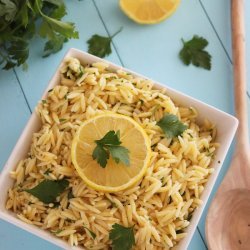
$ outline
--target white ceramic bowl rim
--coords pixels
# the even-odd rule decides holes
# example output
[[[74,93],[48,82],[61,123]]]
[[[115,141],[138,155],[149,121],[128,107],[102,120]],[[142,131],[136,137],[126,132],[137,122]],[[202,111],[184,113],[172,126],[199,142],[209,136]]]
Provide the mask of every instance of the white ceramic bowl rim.
[[[234,117],[220,110],[170,88],[153,80],[157,88],[164,88],[167,90],[167,94],[177,103],[185,106],[194,107],[199,111],[199,121],[207,118],[213,122],[217,127],[218,131],[217,140],[221,145],[212,164],[215,170],[209,179],[204,190],[201,198],[203,203],[194,213],[190,224],[187,230],[187,236],[177,245],[176,249],[183,250],[187,248],[191,240],[208,199],[227,153],[236,131],[238,124],[238,120]],[[29,149],[33,133],[39,130],[41,124],[39,118],[34,111],[22,133],[2,171],[0,177],[0,218],[9,222],[62,248],[65,249],[83,249],[79,247],[70,247],[68,243],[54,236],[50,233],[35,226],[27,224],[17,218],[13,212],[6,210],[5,205],[6,202],[8,189],[13,186],[13,180],[9,177],[9,172],[16,168],[16,165],[18,161],[25,157]],[[49,90],[59,83],[60,78],[59,69],[64,59],[68,57],[77,57],[83,64],[101,61],[109,64],[111,70],[121,69],[134,75],[149,79],[146,77],[112,63],[76,49],[70,49],[61,62],[44,93],[43,94],[42,98],[45,98]]]

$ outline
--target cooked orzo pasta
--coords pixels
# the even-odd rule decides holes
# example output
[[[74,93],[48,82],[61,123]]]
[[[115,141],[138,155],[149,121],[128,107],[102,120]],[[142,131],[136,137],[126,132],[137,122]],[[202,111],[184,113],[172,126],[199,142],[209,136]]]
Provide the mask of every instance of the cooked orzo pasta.
[[[42,123],[40,131],[34,133],[30,150],[26,158],[20,161],[15,171],[11,172],[11,177],[16,180],[14,186],[9,190],[6,208],[16,213],[19,219],[47,230],[59,237],[69,242],[71,246],[82,246],[88,249],[109,249],[111,245],[109,234],[113,224],[117,223],[126,227],[134,226],[135,244],[134,249],[170,249],[178,243],[185,235],[185,230],[188,226],[193,212],[202,202],[200,198],[210,174],[214,171],[209,167],[218,145],[215,141],[216,129],[210,122],[206,121],[202,124],[196,124],[197,112],[193,107],[181,107],[174,103],[163,90],[157,90],[151,81],[137,77],[122,71],[110,72],[106,64],[97,62],[90,65],[83,65],[75,58],[67,58],[61,68],[61,78],[60,83],[48,92],[47,98],[39,103],[37,111]],[[82,121],[107,111],[131,117],[142,127],[150,139],[152,155],[145,175],[136,185],[124,191],[113,193],[105,193],[91,189],[84,183],[77,173],[72,163],[70,151],[73,138]],[[68,187],[56,198],[56,202],[44,203],[27,191],[45,180],[68,180]],[[157,123],[166,113],[176,115],[182,123],[188,126],[182,135],[172,138],[167,138]]]

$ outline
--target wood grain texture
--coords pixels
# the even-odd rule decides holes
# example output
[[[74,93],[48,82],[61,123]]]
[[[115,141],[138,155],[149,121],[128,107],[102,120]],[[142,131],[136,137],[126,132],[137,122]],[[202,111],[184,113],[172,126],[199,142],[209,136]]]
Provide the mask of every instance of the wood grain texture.
[[[66,19],[77,23],[77,27],[80,32],[80,40],[69,40],[61,52],[45,59],[41,59],[42,43],[36,39],[32,43],[31,47],[28,72],[17,69],[18,75],[30,106],[33,109],[41,95],[62,56],[69,47],[74,47],[87,51],[86,40],[93,34],[107,35],[104,24],[112,34],[123,25],[123,32],[113,40],[119,54],[112,47],[113,53],[107,59],[119,64],[119,56],[126,66],[168,84],[172,87],[184,92],[213,105],[229,113],[233,113],[232,104],[232,91],[231,85],[232,81],[231,64],[227,61],[227,57],[198,1],[194,0],[182,1],[180,8],[172,17],[161,24],[152,26],[139,26],[126,18],[117,6],[117,0],[95,0],[103,20],[99,18],[97,11],[93,7],[93,1],[66,1],[68,8],[68,15]],[[24,100],[18,86],[13,88],[14,80],[8,76],[9,72],[0,72],[0,90],[3,97],[0,98],[0,162],[2,167],[12,147],[15,143],[22,128],[29,115],[27,106],[23,105]],[[180,38],[190,39],[195,34],[202,35],[208,39],[210,43],[208,49],[213,56],[213,70],[208,72],[192,67],[184,67],[179,60],[177,54],[181,45]],[[1,222],[0,227],[0,249],[8,250],[23,249],[28,250],[37,249],[54,250],[58,248],[30,234],[11,225]],[[226,42],[230,41],[229,18],[229,0],[201,0],[204,4],[207,12],[215,25],[221,40]],[[206,249],[197,230],[188,249],[193,250],[202,250]],[[224,164],[219,179],[220,180],[227,168],[231,154],[230,152],[227,160]],[[203,213],[199,227],[203,235],[205,213]],[[1,85],[2,79],[10,83],[10,88],[6,83],[6,90]],[[248,7],[246,11],[250,12],[250,1],[246,1]],[[11,108],[6,108],[6,102],[10,102]],[[250,38],[250,24],[248,26],[248,33]],[[250,14],[246,23],[250,23]],[[216,184],[215,191],[220,182]],[[250,46],[248,47],[250,53]]]
[[[15,75],[12,70],[7,72],[5,71],[0,72],[0,168],[3,167],[9,156],[29,117],[30,113],[26,102],[19,85]]]
[[[29,67],[28,71],[24,72],[20,67],[16,69],[19,78],[24,92],[24,96],[12,71],[0,71],[0,92],[2,96],[0,99],[0,170],[4,165],[23,128],[29,117],[30,113],[24,97],[26,98],[32,110],[33,110],[42,93],[64,54],[71,46],[86,51],[87,47],[86,41],[94,34],[107,35],[103,22],[100,18],[98,13],[92,1],[65,1],[68,8],[68,15],[66,19],[75,22],[80,34],[80,40],[71,40],[65,44],[63,50],[58,53],[47,58],[41,58],[44,41],[36,38],[31,42],[30,56],[28,61]],[[60,248],[10,224],[0,220],[0,250],[14,250],[18,249],[23,250],[59,250]],[[206,250],[206,246],[197,229],[188,249],[193,250]],[[112,53],[107,59],[115,63],[120,64],[119,57],[112,45]],[[116,1],[106,1],[106,7],[113,11],[116,6]],[[127,37],[134,37],[130,29],[126,28],[128,32]],[[134,60],[135,54],[130,53],[130,61]],[[118,8],[116,12],[112,12],[111,15],[118,13],[122,14]],[[141,61],[141,65],[148,64],[148,61]],[[123,39],[120,43],[128,43],[127,39]],[[141,44],[142,47],[147,47],[146,42]],[[99,9],[100,13],[104,10]],[[148,58],[150,61],[154,58]],[[159,30],[154,32],[161,32]]]
[[[245,96],[246,90],[246,62],[245,45],[244,10],[244,0],[232,0],[232,7],[231,5],[232,13],[232,29],[233,51],[234,80],[235,105],[235,111],[238,118],[240,122],[239,127],[237,141],[237,147],[235,148],[242,150],[242,146],[245,150],[249,150],[248,132],[247,109],[247,104]]]
[[[236,116],[239,120],[239,127],[237,132],[237,136],[235,152],[230,168],[223,181],[216,195],[208,212],[206,226],[206,236],[209,249],[214,250],[236,250],[240,249],[245,250],[249,249],[250,241],[250,168],[250,150],[249,146],[247,108],[246,91],[246,69],[245,46],[244,13],[244,0],[232,0],[231,8],[232,14],[232,29],[233,51],[234,79],[235,107]]]

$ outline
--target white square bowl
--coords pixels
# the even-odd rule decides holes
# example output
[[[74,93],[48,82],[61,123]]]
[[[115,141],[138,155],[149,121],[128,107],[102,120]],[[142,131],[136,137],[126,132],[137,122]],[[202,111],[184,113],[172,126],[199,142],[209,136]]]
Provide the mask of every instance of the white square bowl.
[[[187,229],[187,236],[179,242],[176,248],[179,250],[187,249],[194,233],[207,201],[223,163],[237,128],[238,124],[238,120],[234,117],[226,113],[204,103],[170,88],[160,83],[154,82],[156,88],[163,88],[167,90],[167,93],[175,102],[184,106],[193,107],[197,109],[199,114],[198,121],[207,118],[217,126],[217,137],[216,141],[220,143],[220,146],[214,159],[211,166],[215,169],[214,173],[210,176],[201,197],[203,203],[194,213],[190,224]],[[41,124],[40,119],[34,111],[21,135],[8,160],[2,171],[0,178],[0,218],[9,222],[54,244],[65,249],[83,249],[79,247],[70,247],[68,243],[54,236],[50,233],[35,226],[27,224],[18,219],[13,212],[7,211],[5,207],[8,189],[13,186],[13,181],[10,177],[9,172],[15,169],[18,162],[26,156],[29,150],[33,133],[39,131]],[[67,57],[76,57],[84,64],[90,64],[94,62],[100,61],[108,63],[110,65],[109,69],[112,70],[123,69],[123,70],[138,76],[145,78],[147,78],[136,73],[94,56],[76,49],[70,49],[66,54],[62,61]],[[59,84],[60,78],[59,68],[61,64],[60,64],[50,82],[42,97],[42,98],[46,97],[48,90]]]

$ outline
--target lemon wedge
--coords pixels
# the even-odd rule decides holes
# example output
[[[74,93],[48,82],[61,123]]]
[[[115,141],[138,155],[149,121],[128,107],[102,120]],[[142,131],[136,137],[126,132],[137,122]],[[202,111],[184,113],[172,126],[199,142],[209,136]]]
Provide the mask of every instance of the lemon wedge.
[[[87,120],[80,126],[75,135],[72,144],[71,153],[72,161],[78,173],[87,185],[96,190],[107,192],[115,192],[126,189],[140,180],[144,174],[150,161],[151,153],[150,141],[147,135],[141,126],[131,118],[126,116],[113,113],[109,113],[100,115]],[[105,168],[102,168],[92,156],[94,148],[96,147],[96,140],[100,140],[107,132],[112,131],[120,131],[120,141],[122,142],[122,146],[126,147],[129,151],[130,165],[128,166],[121,163],[117,163],[110,157]]]
[[[145,24],[154,24],[158,23],[162,21],[174,13],[178,6],[179,6],[180,0],[120,0],[120,7],[125,14],[130,18],[136,22],[138,23]]]

